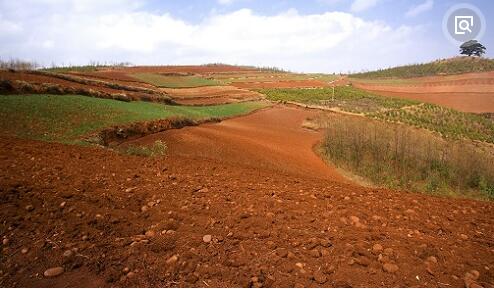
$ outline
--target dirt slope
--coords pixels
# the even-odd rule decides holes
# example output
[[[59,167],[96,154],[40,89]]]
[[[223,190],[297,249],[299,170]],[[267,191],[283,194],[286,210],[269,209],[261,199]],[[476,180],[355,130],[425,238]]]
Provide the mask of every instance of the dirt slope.
[[[169,156],[162,160],[118,155],[105,149],[72,146],[0,137],[0,204],[2,251],[0,262],[0,286],[195,286],[201,287],[232,286],[340,286],[427,286],[431,287],[494,286],[494,240],[494,205],[489,202],[441,198],[417,194],[365,188],[337,181],[338,176],[309,153],[310,147],[319,138],[318,134],[300,129],[300,121],[311,112],[286,108],[276,108],[214,125],[178,130],[140,140],[145,142],[157,137],[168,140]],[[62,266],[65,272],[56,277],[44,277],[43,272],[48,268]]]
[[[249,115],[228,120],[215,124],[210,124],[176,130],[172,130],[148,136],[133,142],[140,144],[149,144],[159,139],[164,140],[168,145],[170,154],[177,157],[184,156],[199,156],[217,160],[234,165],[250,166],[254,169],[261,167],[276,171],[285,172],[305,176],[327,178],[339,181],[345,181],[334,169],[329,167],[313,152],[313,148],[322,137],[322,133],[309,130],[302,128],[302,122],[309,117],[313,117],[318,113],[314,110],[306,110],[281,106],[270,109],[266,109]]]

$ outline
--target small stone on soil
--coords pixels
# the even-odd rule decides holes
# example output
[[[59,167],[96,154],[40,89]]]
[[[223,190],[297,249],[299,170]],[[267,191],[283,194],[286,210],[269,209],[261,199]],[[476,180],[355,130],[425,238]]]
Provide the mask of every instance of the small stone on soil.
[[[394,272],[398,271],[399,267],[395,264],[390,263],[386,263],[384,264],[383,265],[383,269],[385,272],[392,273],[396,273]]]
[[[204,235],[203,238],[203,242],[208,243],[210,243],[212,239],[212,235]]]
[[[372,253],[376,254],[376,255],[382,252],[383,250],[383,246],[379,244],[374,244],[372,248]]]
[[[67,250],[63,253],[63,257],[68,258],[72,256],[73,255],[73,251],[71,250]]]
[[[45,277],[55,277],[61,275],[64,271],[63,267],[52,267],[54,268],[50,268],[45,271],[44,274]]]
[[[173,256],[167,259],[166,263],[169,264],[176,263],[178,261],[178,257],[177,255],[173,255]]]

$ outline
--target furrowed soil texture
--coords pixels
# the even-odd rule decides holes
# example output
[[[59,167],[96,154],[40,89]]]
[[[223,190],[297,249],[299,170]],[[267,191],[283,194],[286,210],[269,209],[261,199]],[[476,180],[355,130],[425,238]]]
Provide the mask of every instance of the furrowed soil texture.
[[[89,286],[244,287],[279,286],[342,287],[421,286],[430,287],[494,286],[494,268],[493,203],[472,200],[441,198],[421,194],[366,188],[348,183],[310,151],[320,138],[319,133],[300,129],[303,118],[314,115],[312,111],[282,107],[274,107],[212,125],[169,131],[144,138],[134,143],[152,142],[157,139],[165,141],[169,150],[166,158],[149,158],[121,155],[106,149],[17,139],[6,136],[0,138],[0,202],[2,250],[0,269],[0,286],[82,287]]]
[[[457,75],[421,77],[404,79],[374,80],[368,80],[352,79],[353,86],[383,95],[416,100],[432,103],[448,107],[465,112],[484,113],[494,112],[494,72],[486,72],[482,73],[469,73]]]

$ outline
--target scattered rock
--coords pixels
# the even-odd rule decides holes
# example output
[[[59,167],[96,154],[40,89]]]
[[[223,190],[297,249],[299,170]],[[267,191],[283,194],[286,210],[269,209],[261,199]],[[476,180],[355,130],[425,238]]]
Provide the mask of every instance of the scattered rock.
[[[72,256],[73,255],[73,251],[71,250],[66,250],[65,252],[64,250],[63,257],[68,258]]]
[[[25,208],[26,211],[30,212],[34,210],[34,206],[32,205],[27,205]]]
[[[149,207],[145,205],[141,207],[141,212],[147,212],[149,208]]]
[[[23,248],[21,251],[22,254],[24,254],[28,253],[29,249],[28,251],[28,248]]]
[[[62,267],[52,267],[54,268],[50,268],[45,271],[44,274],[45,277],[55,277],[60,275],[64,272],[64,268]]]
[[[172,264],[177,262],[178,261],[178,257],[177,255],[173,255],[173,256],[167,259],[166,262],[168,264]]]
[[[4,246],[9,244],[10,240],[7,238],[3,238],[2,243]]]
[[[383,251],[383,246],[379,244],[374,244],[372,248],[372,253],[376,255],[377,255]]]
[[[434,256],[429,256],[426,260],[426,262],[428,262],[436,264],[438,263],[437,258]]]
[[[202,239],[203,239],[203,242],[208,243],[210,243],[212,240],[212,235],[204,235]]]
[[[149,238],[151,238],[155,236],[156,234],[156,232],[152,230],[149,230],[145,232],[145,236]]]
[[[59,206],[60,208],[64,208],[66,206],[66,202],[64,201],[62,202],[61,202]]]
[[[391,263],[384,263],[383,265],[383,269],[385,272],[392,273],[396,273],[394,272],[398,271],[399,267],[395,264]]]
[[[460,238],[463,240],[467,240],[469,237],[465,234],[460,234]]]
[[[393,250],[392,248],[388,248],[384,249],[384,254],[387,256],[392,256],[394,251]]]
[[[360,222],[360,219],[356,216],[350,216],[349,218],[351,222],[351,223],[355,224]]]
[[[480,276],[480,275],[479,271],[475,270],[470,270],[472,271],[466,272],[464,278],[465,286],[468,288],[480,288],[483,287],[479,285],[476,281]]]
[[[320,251],[316,249],[314,249],[310,251],[310,256],[312,256],[314,258],[319,258],[321,255]]]
[[[367,257],[365,256],[361,256],[355,259],[355,263],[359,264],[359,265],[367,267],[368,266],[371,264],[371,260]]]
[[[207,188],[203,188],[197,191],[200,193],[208,193],[209,191],[209,189]]]

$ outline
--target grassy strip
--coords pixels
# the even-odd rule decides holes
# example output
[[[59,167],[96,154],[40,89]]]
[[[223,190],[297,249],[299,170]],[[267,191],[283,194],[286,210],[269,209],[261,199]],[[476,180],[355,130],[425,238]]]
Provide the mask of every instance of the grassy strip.
[[[415,129],[405,125],[336,114],[331,114],[324,117],[316,126],[326,128],[326,136],[322,145],[324,156],[337,165],[367,178],[377,185],[393,188],[397,188],[446,195],[494,199],[494,147],[487,145],[480,146],[466,140],[456,141],[450,141],[424,130]]]
[[[221,118],[244,114],[265,106],[265,103],[255,102],[238,103],[212,106],[176,106],[145,102],[125,102],[74,95],[5,95],[0,97],[0,132],[7,134],[27,138],[70,143],[78,142],[82,136],[113,126],[129,124],[136,122],[148,121],[173,117],[184,117],[196,120],[207,118]]]
[[[398,122],[403,123],[417,127],[426,129],[440,133],[442,136],[454,139],[467,138],[472,140],[476,140],[494,143],[494,119],[476,114],[461,112],[448,108],[443,107],[436,105],[425,103],[419,106],[416,106],[405,109],[397,109],[368,114],[369,117],[380,119],[392,122]]]
[[[365,113],[376,112],[387,109],[401,108],[406,106],[415,105],[420,103],[416,101],[394,98],[384,97],[348,86],[335,87],[333,99],[333,88],[302,89],[298,88],[278,89],[262,89],[258,91],[264,94],[268,99],[276,101],[291,101],[319,105],[324,104],[333,107],[338,107],[346,111],[358,113]]]
[[[188,88],[206,86],[210,86],[219,85],[220,83],[214,80],[212,80],[194,76],[168,76],[151,73],[137,73],[131,75],[135,78],[159,87],[178,88]]]
[[[473,72],[477,72],[494,71],[494,60],[486,58],[464,57],[456,57],[458,58],[439,60],[429,63],[409,65],[391,68],[368,72],[352,74],[351,78],[401,78],[420,77],[424,76],[445,75],[457,74]]]
[[[330,107],[337,107],[345,111],[357,113],[362,113],[371,118],[380,119],[392,122],[404,123],[410,125],[421,128],[425,128],[438,133],[445,137],[456,139],[464,138],[494,143],[494,119],[471,113],[459,112],[452,109],[442,107],[437,105],[421,103],[417,101],[381,96],[348,86],[349,87],[336,87],[334,99],[332,97],[332,88],[310,89],[264,89],[259,91],[266,95],[268,99],[278,101],[292,101],[310,104],[322,105]]]

